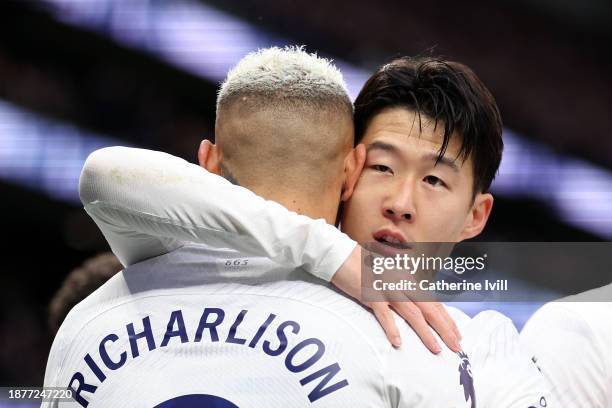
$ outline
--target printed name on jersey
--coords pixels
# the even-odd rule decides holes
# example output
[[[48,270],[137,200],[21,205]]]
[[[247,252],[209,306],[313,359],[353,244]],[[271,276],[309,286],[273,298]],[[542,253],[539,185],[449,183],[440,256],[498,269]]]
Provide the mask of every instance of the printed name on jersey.
[[[336,362],[326,365],[322,362],[326,348],[324,342],[314,337],[305,338],[289,348],[288,336],[300,334],[301,326],[297,321],[285,320],[276,325],[277,316],[271,312],[254,333],[237,333],[248,311],[243,309],[231,320],[226,317],[226,312],[222,308],[205,307],[198,322],[191,322],[196,329],[193,338],[189,338],[186,328],[182,310],[172,311],[167,321],[166,330],[155,334],[151,325],[151,316],[145,316],[135,329],[135,323],[128,323],[120,334],[110,333],[101,339],[97,352],[87,353],[83,359],[84,367],[73,374],[67,386],[73,390],[75,400],[83,407],[87,407],[99,386],[115,371],[121,369],[130,359],[134,359],[160,348],[167,347],[172,341],[174,345],[191,342],[213,343],[222,342],[239,346],[247,346],[252,349],[260,348],[267,356],[276,357],[283,355],[285,368],[295,374],[307,374],[299,377],[299,384],[304,387],[312,388],[306,397],[312,403],[349,385],[348,381],[343,377],[340,365]],[[129,343],[129,349],[112,356],[107,352],[107,346],[118,341],[122,335]],[[218,328],[226,323],[230,327],[226,339],[220,339]]]

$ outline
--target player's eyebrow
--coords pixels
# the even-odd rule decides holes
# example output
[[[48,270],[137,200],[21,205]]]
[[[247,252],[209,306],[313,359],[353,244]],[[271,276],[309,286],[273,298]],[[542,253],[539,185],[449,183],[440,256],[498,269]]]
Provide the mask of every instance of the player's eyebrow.
[[[437,164],[435,165],[441,164],[447,166],[452,170],[457,173],[461,172],[460,171],[459,167],[457,165],[454,160],[452,160],[446,157],[442,157],[440,158],[438,154],[432,153],[427,155],[426,154],[425,159],[428,160],[432,161]]]
[[[439,158],[439,155],[436,153],[431,153],[424,156],[423,160],[429,161],[449,167],[453,172],[459,173],[460,169],[454,160],[444,157]],[[396,155],[400,155],[400,152],[398,148],[392,144],[380,141],[375,141],[368,145],[366,149],[368,153],[373,150],[382,150]]]
[[[373,142],[367,146],[367,150],[368,154],[371,150],[381,150],[398,155],[399,151],[397,147],[391,144],[380,141],[375,141]]]

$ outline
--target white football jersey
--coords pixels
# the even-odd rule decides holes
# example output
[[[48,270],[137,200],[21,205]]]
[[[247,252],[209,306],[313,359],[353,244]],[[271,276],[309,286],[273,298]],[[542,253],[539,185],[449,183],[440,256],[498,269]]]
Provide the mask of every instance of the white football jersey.
[[[499,312],[488,310],[479,313],[467,322],[462,322],[456,314],[451,315],[459,324],[459,328],[463,336],[462,347],[470,357],[477,403],[477,407],[481,408],[485,407],[496,408],[503,407],[532,408],[555,407],[550,402],[550,394],[547,384],[538,369],[520,343],[519,334],[511,320]]]
[[[134,265],[116,277],[71,312],[56,339],[49,360],[45,384],[67,384],[78,390],[80,368],[100,384],[82,388],[83,398],[92,398],[106,385],[104,370],[118,373],[117,361],[127,368],[129,360],[136,360],[130,335],[151,351],[162,349],[169,360],[159,365],[173,365],[172,343],[187,345],[203,342],[200,327],[206,307],[223,310],[227,325],[219,324],[218,341],[209,342],[223,369],[232,364],[236,350],[234,341],[238,328],[250,328],[249,352],[269,355],[258,346],[265,335],[284,346],[289,369],[293,367],[291,350],[308,339],[308,349],[319,357],[300,351],[303,363],[330,361],[319,374],[323,382],[316,376],[299,377],[299,392],[308,396],[301,402],[328,406],[397,406],[542,407],[547,406],[543,378],[518,343],[518,334],[509,319],[496,312],[484,312],[471,319],[453,308],[448,309],[463,334],[462,345],[467,354],[456,355],[445,348],[441,355],[434,357],[396,315],[404,344],[399,351],[392,349],[372,315],[356,303],[339,294],[313,275],[328,280],[356,246],[352,240],[332,226],[294,213],[183,160],[160,152],[117,147],[98,150],[87,160],[81,178],[80,193],[86,209],[99,226],[115,252],[126,265],[173,250],[168,254]],[[107,317],[107,323],[98,326],[85,323],[107,314],[118,313],[133,330],[126,332],[128,326],[120,325],[115,337],[99,328],[112,327],[116,317]],[[297,395],[281,387],[271,392],[279,406],[301,406]],[[187,299],[186,292],[193,295],[195,311],[174,309],[176,298]],[[252,381],[249,398],[270,397],[261,382]],[[213,396],[243,403],[245,396],[209,389]],[[179,250],[186,240],[235,249],[223,250],[190,244]],[[172,393],[183,399],[182,389],[192,382],[183,380]],[[70,360],[60,358],[74,348],[81,350]],[[143,374],[129,375],[121,384],[131,384]],[[285,321],[297,322],[302,329],[294,333],[291,322],[279,329]],[[266,367],[261,370],[271,377],[283,374]],[[81,366],[59,367],[58,359]],[[227,371],[216,370],[215,379],[226,378]],[[105,350],[116,346],[112,362]],[[164,390],[151,381],[155,393]],[[136,406],[134,400],[125,399],[127,406]],[[188,313],[197,323],[186,323]],[[154,323],[151,312],[160,312]],[[216,304],[205,303],[215,295]],[[85,324],[92,332],[79,331]],[[195,347],[194,353],[210,351]],[[159,401],[175,398],[165,394]],[[248,407],[260,400],[248,400]],[[263,406],[275,406],[268,399]],[[137,289],[139,281],[147,290]],[[153,326],[160,327],[155,338]],[[53,374],[64,371],[62,379]],[[90,340],[88,347],[77,345]],[[157,339],[153,348],[149,337]],[[160,354],[150,353],[152,361]],[[194,371],[202,367],[194,362]],[[247,314],[260,319],[246,319]]]
[[[530,319],[521,332],[521,341],[526,349],[532,354],[534,360],[549,383],[552,395],[557,406],[571,408],[577,407],[604,408],[612,406],[612,284],[604,287],[565,298],[559,301],[548,303],[538,310]]]
[[[402,325],[403,346],[398,350],[391,346],[372,314],[358,304],[335,291],[322,281],[298,269],[290,270],[265,258],[247,257],[233,250],[213,249],[194,244],[134,265],[115,276],[72,310],[59,330],[50,354],[44,385],[73,388],[76,402],[54,402],[47,406],[137,407],[363,407],[475,407],[473,383],[468,359],[445,348],[438,356],[430,353],[407,325]]]

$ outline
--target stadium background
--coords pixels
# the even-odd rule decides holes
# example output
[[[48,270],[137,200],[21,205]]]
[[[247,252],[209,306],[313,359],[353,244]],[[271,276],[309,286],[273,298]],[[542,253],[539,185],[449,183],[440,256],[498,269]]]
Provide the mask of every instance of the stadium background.
[[[48,325],[48,302],[69,272],[91,256],[108,250],[103,238],[81,208],[76,191],[81,164],[91,151],[107,145],[127,145],[162,150],[195,162],[196,147],[203,137],[213,138],[215,91],[228,69],[249,51],[270,45],[305,44],[309,50],[334,59],[344,72],[353,97],[376,66],[395,56],[434,53],[464,62],[475,70],[496,97],[504,120],[506,145],[501,169],[493,188],[496,199],[493,214],[482,240],[499,241],[610,241],[612,237],[612,5],[608,0],[430,1],[357,0],[276,2],[271,0],[213,1],[186,0],[25,0],[0,2],[0,205],[3,239],[0,314],[0,385],[40,385],[53,334]],[[535,305],[514,305],[506,311],[520,328]],[[579,279],[579,273],[564,279]]]

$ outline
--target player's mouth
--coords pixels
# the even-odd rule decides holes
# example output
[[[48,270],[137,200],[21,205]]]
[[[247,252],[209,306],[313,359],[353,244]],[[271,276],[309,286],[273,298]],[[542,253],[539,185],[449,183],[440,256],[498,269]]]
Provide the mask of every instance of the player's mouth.
[[[410,249],[411,247],[408,242],[406,238],[400,231],[394,230],[388,228],[384,228],[374,233],[373,236],[374,240],[379,243],[394,249],[403,250]]]

